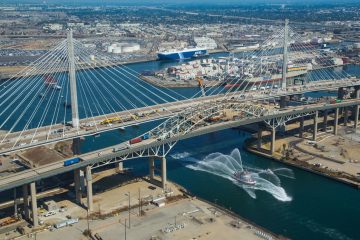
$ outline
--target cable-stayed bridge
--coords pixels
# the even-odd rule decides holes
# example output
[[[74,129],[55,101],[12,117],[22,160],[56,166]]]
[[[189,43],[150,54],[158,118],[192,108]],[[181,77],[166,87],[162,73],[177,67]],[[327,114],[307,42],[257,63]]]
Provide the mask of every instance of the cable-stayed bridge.
[[[80,137],[98,134],[107,131],[155,121],[162,121],[158,126],[136,138],[120,144],[121,149],[109,148],[82,155],[77,151],[73,152],[80,157],[82,161],[65,167],[63,162],[54,163],[23,171],[0,179],[0,191],[23,185],[34,184],[37,180],[75,169],[77,177],[79,169],[86,168],[88,200],[87,207],[92,210],[91,169],[97,167],[139,157],[150,157],[150,175],[154,175],[154,157],[161,158],[162,164],[162,187],[166,189],[166,161],[165,157],[177,141],[207,133],[257,122],[264,122],[272,131],[272,152],[274,144],[276,128],[291,120],[311,115],[318,116],[318,111],[336,109],[338,119],[338,108],[355,106],[355,123],[357,127],[359,112],[359,94],[360,78],[331,62],[336,56],[308,43],[305,39],[290,28],[286,22],[285,26],[264,41],[260,48],[239,58],[230,57],[225,63],[223,72],[218,76],[219,81],[230,83],[227,89],[221,85],[209,87],[200,85],[198,89],[185,90],[160,88],[140,79],[138,72],[125,65],[119,65],[108,56],[93,51],[74,39],[70,30],[67,38],[57,46],[17,75],[1,84],[0,95],[0,127],[3,131],[0,135],[0,153],[7,154],[65,140],[75,139],[73,145],[78,145]],[[334,103],[318,103],[295,106],[287,106],[287,98],[317,91],[338,90],[340,99],[343,98],[345,88],[352,89],[354,98]],[[79,188],[78,177],[74,184]],[[317,129],[313,132],[316,139]]]
[[[108,57],[87,49],[78,41],[73,39],[70,31],[68,38],[62,42],[43,57],[13,78],[3,83],[0,90],[1,104],[0,118],[1,122],[0,128],[4,131],[0,136],[0,154],[73,138],[97,134],[102,132],[166,118],[173,116],[180,111],[193,105],[204,103],[209,105],[209,100],[225,101],[233,97],[241,101],[246,101],[250,99],[275,98],[314,91],[335,89],[357,85],[357,78],[344,71],[329,71],[325,66],[329,56],[310,45],[286,26],[264,41],[260,49],[250,53],[240,59],[229,62],[219,79],[229,78],[232,82],[231,88],[213,87],[207,88],[203,91],[194,90],[192,94],[185,96],[178,91],[155,87],[146,82],[139,79],[138,72],[124,65],[117,65]],[[287,71],[289,61],[297,66],[297,71],[291,70]],[[271,76],[281,77],[281,81],[271,81]],[[281,61],[287,64],[282,64],[282,71],[276,71]],[[314,67],[308,68],[314,61],[318,63]],[[286,47],[282,47],[283,42],[287,42]]]

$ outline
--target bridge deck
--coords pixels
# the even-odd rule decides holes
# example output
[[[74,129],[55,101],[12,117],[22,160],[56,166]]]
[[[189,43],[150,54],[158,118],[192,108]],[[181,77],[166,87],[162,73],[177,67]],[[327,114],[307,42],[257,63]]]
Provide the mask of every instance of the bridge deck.
[[[224,99],[224,95],[221,94],[213,96],[209,96],[168,103],[136,109],[114,113],[106,115],[101,115],[93,118],[81,119],[80,123],[82,127],[78,130],[70,127],[66,128],[61,124],[46,126],[36,129],[31,129],[21,132],[17,132],[9,133],[4,141],[0,145],[0,153],[7,153],[29,148],[71,139],[78,137],[88,136],[107,131],[158,120],[168,118],[185,109],[199,103]],[[288,87],[286,90],[277,89],[260,91],[255,91],[239,92],[243,97],[242,101],[250,100],[274,98],[291,95],[324,90],[335,90],[341,87],[347,87],[360,85],[360,78],[353,78],[342,80],[325,80],[319,81],[305,85],[297,85]],[[111,117],[118,117],[122,119],[109,125],[105,124],[100,124],[100,122]],[[149,114],[142,116],[135,120],[128,117],[137,113],[147,113]],[[4,137],[4,132],[0,137],[2,140]],[[59,133],[60,129],[64,129],[64,131]],[[20,133],[22,137],[18,138]]]
[[[4,177],[0,179],[0,191],[2,191],[16,187],[45,178],[57,175],[66,172],[93,164],[129,154],[138,151],[147,149],[156,146],[160,146],[164,144],[181,140],[217,131],[263,121],[269,119],[286,116],[299,113],[310,113],[319,110],[324,110],[342,107],[354,106],[360,104],[360,99],[349,99],[340,103],[328,104],[321,103],[303,106],[290,107],[282,111],[278,111],[266,116],[260,118],[251,116],[238,120],[214,123],[213,125],[200,126],[192,131],[184,135],[177,136],[160,141],[154,139],[150,139],[137,144],[132,145],[129,149],[117,152],[113,152],[111,147],[106,148],[96,151],[81,155],[79,156],[83,159],[80,163],[64,167],[63,162],[59,162],[42,166],[37,168],[27,170]]]

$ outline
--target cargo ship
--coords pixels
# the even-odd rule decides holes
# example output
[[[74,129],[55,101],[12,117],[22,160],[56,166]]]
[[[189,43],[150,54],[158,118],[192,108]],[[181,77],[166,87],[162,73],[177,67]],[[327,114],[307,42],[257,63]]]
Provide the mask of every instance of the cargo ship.
[[[185,49],[178,51],[159,52],[158,55],[158,60],[180,60],[187,59],[196,58],[208,55],[208,53],[207,49],[201,48],[192,48],[190,49]]]
[[[238,171],[234,172],[233,176],[232,177],[239,182],[243,184],[250,185],[254,185],[256,184],[256,180],[252,177],[251,173],[245,170],[243,171]]]

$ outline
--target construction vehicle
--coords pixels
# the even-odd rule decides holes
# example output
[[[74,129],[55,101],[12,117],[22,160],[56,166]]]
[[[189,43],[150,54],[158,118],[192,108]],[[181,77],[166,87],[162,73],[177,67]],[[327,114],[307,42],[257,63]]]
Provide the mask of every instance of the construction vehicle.
[[[134,120],[138,120],[139,117],[133,114],[130,114],[130,118]]]
[[[19,220],[13,217],[7,217],[0,220],[0,227],[6,226],[16,222]]]
[[[112,123],[116,121],[121,121],[121,118],[119,117],[112,117],[114,118],[109,118],[104,120],[99,123],[102,125],[104,125]]]
[[[200,77],[196,77],[195,79],[198,83],[198,86],[201,88],[202,96],[205,96],[204,84],[204,80]]]

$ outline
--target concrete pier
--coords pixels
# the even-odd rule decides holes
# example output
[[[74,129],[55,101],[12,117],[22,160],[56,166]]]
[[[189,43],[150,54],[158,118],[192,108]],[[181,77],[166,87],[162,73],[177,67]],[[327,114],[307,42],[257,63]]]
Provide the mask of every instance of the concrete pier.
[[[34,228],[38,227],[38,223],[39,223],[38,219],[37,204],[36,191],[36,187],[35,182],[31,182],[33,183],[30,183],[30,188],[31,200],[32,214],[32,218],[33,226]]]
[[[348,111],[347,107],[344,107],[344,126],[347,126],[348,122]]]
[[[149,175],[150,179],[154,179],[155,173],[155,161],[154,157],[149,157]]]
[[[163,157],[161,159],[161,171],[162,187],[164,189],[166,189],[167,179],[167,174],[166,163],[166,159],[167,158]]]
[[[354,106],[354,128],[356,129],[358,125],[359,121],[359,105],[355,105],[357,106]]]
[[[342,99],[340,100],[344,99],[344,97],[345,93],[344,88],[343,89],[342,87],[338,89],[338,99]]]
[[[354,108],[353,112],[354,122],[354,128],[356,129],[358,125],[359,121],[359,105],[355,105]],[[360,97],[360,86],[355,86],[354,89],[354,98],[359,99]]]
[[[30,213],[29,208],[30,204],[29,199],[29,186],[26,184],[22,186],[23,198],[24,217],[26,220],[30,220]]]
[[[327,128],[328,124],[327,126],[328,120],[328,112],[326,109],[323,114],[323,125],[324,131],[325,133]]]
[[[81,148],[81,139],[79,138],[74,138],[73,141],[72,146],[72,150],[74,155],[80,155],[81,153],[80,146]]]
[[[316,141],[317,137],[318,125],[318,111],[315,111],[314,117],[313,132],[313,141]]]
[[[339,112],[339,108],[337,108],[335,109],[334,124],[334,135],[337,135],[338,133],[338,126]]]
[[[274,154],[275,150],[276,133],[276,128],[272,127],[271,132],[271,137],[270,152],[272,154]]]
[[[287,101],[286,96],[281,96],[280,99],[280,105],[279,103],[280,107],[281,108],[286,108],[287,106]]]
[[[92,179],[91,166],[87,166],[86,169],[86,173],[87,191],[87,206],[89,212],[93,211],[93,194],[92,183]]]
[[[300,122],[299,137],[302,138],[303,138],[304,128],[304,117],[302,117],[300,118]]]
[[[116,170],[119,172],[123,172],[124,171],[123,162],[122,161],[117,163],[116,164]]]
[[[258,128],[258,132],[257,136],[258,134],[257,138],[258,136],[257,143],[257,149],[260,150],[261,150],[262,146],[262,137],[263,131],[261,127],[259,125]]]
[[[74,172],[74,188],[76,200],[77,203],[79,204],[83,203],[81,202],[82,192],[82,187],[80,181],[81,183],[80,172],[82,170],[78,169],[75,169]]]

